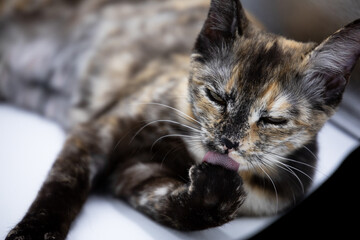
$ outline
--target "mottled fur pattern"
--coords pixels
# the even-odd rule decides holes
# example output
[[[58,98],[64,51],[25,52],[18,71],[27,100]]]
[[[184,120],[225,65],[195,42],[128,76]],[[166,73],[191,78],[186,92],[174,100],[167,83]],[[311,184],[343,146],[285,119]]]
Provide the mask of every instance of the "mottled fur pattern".
[[[221,225],[240,215],[270,215],[283,211],[297,202],[309,188],[316,166],[316,135],[323,125],[336,110],[352,69],[360,54],[360,20],[354,21],[319,44],[297,42],[263,31],[249,20],[238,0],[213,0],[209,7],[208,0],[145,0],[131,1],[123,0],[55,1],[9,0],[0,2],[0,95],[2,99],[38,112],[60,123],[69,133],[68,139],[63,147],[37,197],[20,223],[11,231],[6,239],[64,239],[73,221],[92,189],[103,188],[160,223],[182,230],[203,229]],[[201,161],[208,151],[227,155],[240,164],[238,172]]]

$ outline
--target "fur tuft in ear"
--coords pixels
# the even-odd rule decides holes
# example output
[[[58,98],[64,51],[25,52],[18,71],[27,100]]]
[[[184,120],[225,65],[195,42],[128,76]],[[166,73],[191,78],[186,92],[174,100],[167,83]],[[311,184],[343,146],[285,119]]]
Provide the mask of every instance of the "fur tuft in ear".
[[[201,53],[206,51],[209,47],[216,45],[221,47],[224,42],[229,42],[235,39],[237,33],[239,36],[244,34],[248,25],[248,20],[246,17],[245,13],[239,0],[212,0],[207,18],[195,44],[195,50]]]
[[[317,84],[319,80],[322,81],[323,91],[322,89],[326,104],[333,106],[337,106],[341,100],[343,92],[353,69],[360,55],[360,19],[358,19],[333,34],[319,45],[310,53],[308,61],[309,68],[306,72],[306,79],[311,82]]]

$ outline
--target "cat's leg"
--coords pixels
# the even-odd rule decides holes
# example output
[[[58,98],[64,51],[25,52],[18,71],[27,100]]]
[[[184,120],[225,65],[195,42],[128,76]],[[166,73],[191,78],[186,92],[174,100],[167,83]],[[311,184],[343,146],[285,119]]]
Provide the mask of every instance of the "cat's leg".
[[[200,165],[191,167],[189,171],[189,181],[185,182],[181,179],[177,178],[176,175],[165,169],[160,165],[152,164],[137,163],[127,169],[119,175],[118,184],[114,188],[115,195],[126,200],[134,207],[162,224],[181,230],[197,230],[204,229],[221,225],[231,220],[236,217],[236,212],[244,200],[245,196],[242,186],[242,179],[236,172],[217,166],[204,163]]]
[[[35,200],[22,220],[14,229],[9,232],[6,240],[20,240],[65,239],[66,235],[73,220],[79,212],[87,197],[92,186],[93,180],[96,174],[103,168],[107,158],[108,151],[111,151],[116,129],[118,129],[118,121],[106,120],[94,124],[82,126],[76,129],[69,137],[48,175]]]

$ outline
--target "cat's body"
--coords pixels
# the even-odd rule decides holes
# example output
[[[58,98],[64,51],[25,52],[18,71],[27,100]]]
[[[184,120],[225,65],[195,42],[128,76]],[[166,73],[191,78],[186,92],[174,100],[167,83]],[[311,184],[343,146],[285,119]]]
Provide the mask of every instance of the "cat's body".
[[[4,39],[1,46],[5,61],[2,73],[3,81],[16,82],[19,86],[6,85],[2,89],[4,97],[20,105],[37,111],[67,126],[73,126],[81,122],[85,122],[99,115],[115,101],[126,106],[117,107],[127,115],[136,115],[138,106],[133,107],[133,99],[126,99],[130,96],[136,99],[135,94],[143,90],[139,87],[156,78],[166,79],[161,84],[173,78],[186,78],[189,71],[189,57],[196,36],[200,30],[208,8],[208,1],[120,1],[116,3],[96,0],[94,1],[74,1],[78,4],[64,1],[66,4],[56,4],[45,1],[38,11],[34,10],[29,13],[14,9],[8,13],[9,19],[3,18],[2,35]],[[147,102],[152,96],[147,94],[141,102]],[[186,96],[187,92],[182,92],[178,96]],[[51,109],[59,109],[57,113],[51,111]],[[40,93],[42,85],[45,90]],[[12,95],[10,91],[18,91]]]
[[[296,203],[310,186],[316,163],[316,134],[338,105],[350,72],[360,53],[360,24],[356,21],[317,46],[313,43],[303,44],[264,32],[247,20],[239,2],[230,0],[212,2],[208,17],[201,29],[209,7],[207,0],[131,1],[66,1],[54,3],[39,1],[19,1],[2,1],[0,24],[0,97],[39,112],[57,121],[69,130],[69,137],[37,197],[24,218],[9,234],[8,239],[63,239],[92,188],[97,187],[105,189],[161,223],[183,230],[200,229],[221,225],[239,215],[267,215],[279,212]],[[190,57],[191,51],[199,30],[200,34]]]

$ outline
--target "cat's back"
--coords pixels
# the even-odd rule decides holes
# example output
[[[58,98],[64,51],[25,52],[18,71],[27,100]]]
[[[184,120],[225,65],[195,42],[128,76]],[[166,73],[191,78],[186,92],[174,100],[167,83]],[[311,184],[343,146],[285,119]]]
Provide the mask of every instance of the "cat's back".
[[[169,0],[165,1],[157,0],[129,1],[109,2],[93,12],[95,19],[102,19],[95,24],[98,30],[95,34],[97,43],[91,49],[92,53],[88,59],[88,68],[82,78],[85,83],[80,84],[84,89],[79,92],[92,93],[91,97],[87,94],[78,97],[81,103],[77,112],[86,113],[91,112],[94,116],[113,104],[129,98],[134,99],[135,94],[143,95],[144,86],[153,85],[150,87],[158,89],[165,86],[169,82],[179,78],[187,77],[189,69],[190,54],[197,35],[201,28],[206,15],[209,3],[207,0]],[[86,90],[89,86],[96,86],[92,91]],[[155,80],[159,83],[154,84]]]
[[[17,96],[29,94],[28,87],[21,83],[15,85],[17,90],[25,93],[19,94],[6,95],[8,89],[3,88],[0,93],[12,101],[38,111],[43,112],[53,107],[42,106],[43,103],[52,104],[58,109],[65,109],[54,113],[43,113],[59,121],[65,121],[63,116],[70,107],[75,108],[79,114],[75,114],[74,118],[86,120],[91,115],[96,113],[114,99],[114,95],[122,95],[119,91],[126,88],[126,95],[131,94],[131,89],[137,89],[143,83],[149,81],[165,71],[172,71],[177,67],[173,64],[179,65],[179,58],[174,62],[174,55],[180,55],[189,56],[192,46],[206,16],[209,3],[207,0],[120,0],[116,1],[106,0],[49,1],[43,0],[38,1],[6,0],[0,7],[0,55],[4,64],[0,67],[0,74],[5,81],[36,82],[37,86],[45,85],[47,90],[52,87],[53,92],[60,93],[54,103],[37,96],[50,95],[40,92],[19,100]],[[184,66],[188,66],[189,58],[183,58]],[[163,69],[166,64],[170,69]],[[187,75],[186,70],[179,66]],[[56,113],[60,116],[51,116]]]
[[[110,1],[99,6],[84,14],[79,25],[80,30],[87,30],[81,26],[85,22],[93,20],[94,28],[98,29],[94,34],[94,38],[98,41],[97,50],[98,54],[104,53],[107,57],[124,53],[130,58],[131,55],[142,63],[149,61],[155,57],[167,55],[174,53],[189,54],[206,15],[208,4],[208,0],[184,0],[180,1],[176,0],[139,0],[131,1]]]

